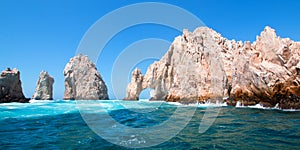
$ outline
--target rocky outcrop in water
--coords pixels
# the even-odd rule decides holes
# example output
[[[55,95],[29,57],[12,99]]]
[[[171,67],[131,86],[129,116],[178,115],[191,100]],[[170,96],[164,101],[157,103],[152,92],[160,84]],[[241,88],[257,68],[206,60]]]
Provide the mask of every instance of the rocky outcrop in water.
[[[69,62],[66,66],[64,70],[65,82],[65,88],[64,99],[83,100],[104,100],[108,99],[107,88],[101,76],[97,70],[96,66],[89,60],[88,56],[84,56],[80,54],[72,58],[71,58]]]
[[[126,92],[127,95],[126,96],[125,100],[137,100],[139,99],[139,95],[141,92],[143,88],[142,89],[143,76],[140,69],[136,68],[138,69],[135,69],[132,73],[131,81],[128,86]]]
[[[54,80],[47,72],[43,71],[40,74],[37,84],[35,92],[32,98],[32,99],[41,100],[52,100],[53,98],[53,86]]]
[[[257,38],[255,42],[251,43],[248,41],[244,42],[226,39],[213,30],[206,27],[201,27],[192,32],[184,30],[183,35],[176,38],[165,55],[161,59],[161,60],[150,65],[145,75],[139,74],[139,82],[132,80],[127,89],[127,95],[126,99],[138,99],[138,96],[143,89],[150,88],[154,90],[152,99],[158,100],[175,101],[185,103],[211,101],[225,101],[231,105],[235,105],[238,100],[244,105],[252,105],[260,103],[265,106],[273,107],[278,103],[280,108],[291,108],[300,109],[300,83],[299,79],[300,71],[300,43],[292,41],[288,38],[281,38],[276,35],[275,30],[269,27],[265,27],[264,31]],[[137,76],[134,72],[132,76]]]
[[[1,75],[0,76],[0,103],[15,102],[27,102],[30,100],[24,96],[22,89],[20,77],[20,72],[16,69],[14,69],[12,70],[8,68],[7,70],[2,71]]]

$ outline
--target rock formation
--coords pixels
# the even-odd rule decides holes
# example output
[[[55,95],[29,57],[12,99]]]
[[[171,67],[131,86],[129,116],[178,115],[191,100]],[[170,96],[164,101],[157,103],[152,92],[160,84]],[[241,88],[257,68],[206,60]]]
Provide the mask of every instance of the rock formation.
[[[138,99],[139,94],[143,89],[150,88],[155,91],[153,99],[159,100],[174,101],[185,103],[211,101],[221,101],[225,100],[229,105],[235,105],[238,100],[244,105],[252,105],[260,103],[261,105],[272,107],[278,104],[280,108],[288,108],[300,109],[300,47],[300,43],[292,41],[288,38],[281,38],[276,35],[275,30],[266,26],[264,30],[257,38],[255,42],[251,43],[248,41],[244,42],[226,39],[213,30],[206,27],[201,27],[192,32],[185,30],[182,36],[176,37],[169,50],[161,59],[161,60],[150,65],[145,75],[140,74],[135,69],[131,82],[128,86],[126,99]],[[138,73],[138,79],[136,79]]]
[[[98,71],[97,70],[96,66],[89,60],[88,56],[83,56],[80,54],[72,58],[71,58],[69,62],[66,66],[64,70],[65,82],[65,88],[64,99],[87,100],[106,100],[108,99],[107,88]]]
[[[0,103],[13,102],[27,102],[30,100],[26,98],[25,97],[22,90],[20,78],[20,73],[16,68],[12,70],[10,68],[6,68],[8,69],[3,71],[2,72],[0,76]]]
[[[37,83],[36,90],[32,98],[32,99],[41,100],[52,100],[53,98],[53,86],[54,80],[47,72],[43,71],[40,74],[39,78]]]
[[[127,88],[126,95],[127,93],[126,98],[125,100],[138,100],[139,98],[139,94],[141,93],[142,89],[143,76],[140,69],[136,68],[138,69],[135,69],[132,73],[131,81],[128,86]]]

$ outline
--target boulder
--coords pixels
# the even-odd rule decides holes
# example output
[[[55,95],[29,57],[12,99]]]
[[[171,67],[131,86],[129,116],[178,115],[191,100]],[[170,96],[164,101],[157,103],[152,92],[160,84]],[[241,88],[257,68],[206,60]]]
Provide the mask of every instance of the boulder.
[[[10,68],[6,68],[8,69],[3,71],[2,72],[0,76],[0,103],[15,102],[27,102],[30,100],[24,96],[22,89],[20,77],[20,73],[15,67],[12,71]]]
[[[64,70],[65,82],[65,86],[64,99],[81,100],[105,100],[109,99],[108,97],[107,88],[100,74],[97,70],[96,66],[89,60],[88,56],[84,56],[80,54],[70,59],[69,63],[67,63]]]
[[[138,91],[134,87],[140,87],[140,83],[133,80],[129,84],[127,88],[127,97],[124,99],[138,99],[138,96],[143,89],[150,88],[154,90],[152,99],[181,102],[184,103],[198,102],[202,103],[207,101],[214,102],[222,102],[226,101],[229,105],[235,105],[238,100],[244,105],[264,104],[272,107],[279,103],[279,108],[300,108],[300,83],[299,79],[300,69],[300,43],[292,41],[288,38],[281,38],[277,36],[275,30],[267,26],[257,38],[255,42],[228,40],[212,29],[205,27],[199,27],[193,32],[184,30],[182,36],[176,37],[166,54],[158,61],[149,66],[145,75],[140,74],[141,86]]]
[[[39,80],[38,78],[36,89],[34,94],[32,98],[32,99],[41,100],[52,100],[53,98],[53,85],[54,81],[53,77],[50,76],[47,72],[43,71],[40,73]]]

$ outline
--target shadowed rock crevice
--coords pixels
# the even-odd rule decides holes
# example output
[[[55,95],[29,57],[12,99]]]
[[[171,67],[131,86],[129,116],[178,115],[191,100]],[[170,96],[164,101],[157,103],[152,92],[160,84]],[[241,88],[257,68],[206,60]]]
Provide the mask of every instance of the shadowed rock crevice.
[[[280,108],[300,108],[299,76],[300,64],[299,60],[300,56],[300,43],[292,41],[288,38],[281,38],[277,36],[275,30],[267,26],[257,38],[255,42],[251,43],[248,41],[244,42],[226,39],[212,29],[205,27],[201,27],[192,32],[184,30],[182,36],[176,37],[169,50],[160,60],[150,65],[145,75],[139,74],[139,81],[131,80],[127,88],[127,94],[125,99],[138,99],[140,91],[146,88],[151,88],[155,90],[155,95],[152,99],[162,99],[166,101],[179,102],[185,103],[198,102],[202,103],[206,101],[216,102],[225,101],[230,105],[235,105],[238,100],[244,105],[254,105],[259,103],[265,106],[272,107],[278,104]]]

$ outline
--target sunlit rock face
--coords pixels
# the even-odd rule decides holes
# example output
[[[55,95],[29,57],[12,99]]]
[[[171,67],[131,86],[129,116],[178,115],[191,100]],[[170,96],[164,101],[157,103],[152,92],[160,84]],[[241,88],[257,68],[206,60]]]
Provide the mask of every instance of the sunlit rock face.
[[[12,70],[9,68],[3,71],[2,72],[0,76],[0,103],[13,102],[27,102],[30,100],[26,98],[25,97],[22,90],[22,89],[20,77],[20,72],[15,68]]]
[[[166,54],[160,60],[150,65],[145,75],[138,73],[138,80],[131,80],[127,88],[127,97],[124,99],[138,99],[138,96],[143,89],[150,88],[154,90],[152,100],[160,100],[173,101],[185,103],[210,101],[214,102],[219,101],[225,101],[231,105],[235,105],[238,100],[244,105],[252,105],[260,103],[265,106],[273,107],[277,104],[282,108],[300,108],[300,88],[299,84],[300,64],[299,60],[300,46],[300,42],[295,42],[287,38],[281,38],[277,36],[275,30],[269,27],[265,28],[253,43],[248,41],[244,42],[226,39],[212,29],[205,27],[201,27],[192,32],[184,30],[182,36],[176,37]],[[136,76],[135,72],[132,76]]]
[[[138,69],[135,69],[132,73],[131,81],[127,88],[126,94],[127,94],[125,99],[123,100],[137,100],[139,99],[139,95],[143,89],[142,87],[143,77],[143,76],[140,69],[136,68]]]
[[[71,58],[69,62],[66,66],[64,70],[65,82],[65,88],[64,99],[87,100],[105,100],[109,99],[107,91],[107,87],[100,74],[97,70],[96,66],[89,60],[88,56],[84,56],[80,54],[72,58]]]
[[[54,78],[49,75],[48,72],[42,71],[39,76],[39,80],[38,78],[36,89],[34,94],[32,98],[32,99],[41,100],[52,100],[53,98],[53,88]]]

